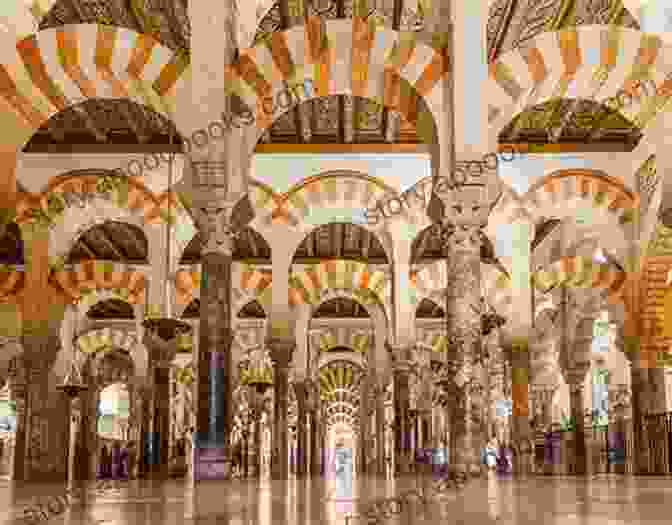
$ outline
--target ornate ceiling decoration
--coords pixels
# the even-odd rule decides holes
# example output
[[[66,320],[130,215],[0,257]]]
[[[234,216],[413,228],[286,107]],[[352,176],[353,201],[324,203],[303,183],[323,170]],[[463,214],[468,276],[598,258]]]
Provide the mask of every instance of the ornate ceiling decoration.
[[[501,55],[527,43],[539,34],[548,31],[556,31],[566,27],[595,24],[614,24],[636,29],[640,29],[638,23],[623,5],[622,0],[495,0],[491,7],[487,27],[487,40],[488,58],[491,62]]]
[[[357,302],[349,298],[338,297],[327,301],[321,304],[313,316],[313,318],[340,318],[338,319],[350,318],[369,319],[370,317],[367,311]]]
[[[127,302],[117,299],[109,299],[97,303],[90,308],[87,313],[87,317],[92,320],[123,319],[133,320],[135,318],[132,306]]]
[[[355,224],[347,223],[330,223],[321,226],[312,231],[302,242],[296,250],[293,260],[293,264],[315,264],[328,259],[347,259],[374,264],[385,264],[389,262],[385,251],[377,236],[364,228]]]
[[[580,100],[556,99],[532,107],[522,112],[500,132],[499,143],[561,143],[614,144],[622,147],[621,151],[631,151],[638,143],[643,134],[636,125],[624,117],[617,111],[610,109],[603,105],[589,100]]]
[[[52,117],[39,128],[22,151],[29,153],[59,152],[59,146],[78,145],[151,145],[174,146],[164,150],[180,151],[179,146],[182,142],[174,124],[150,108],[125,99],[90,99],[61,111]]]
[[[133,225],[116,221],[105,221],[104,223],[94,226],[81,235],[68,255],[67,263],[72,264],[87,260],[95,259],[138,264],[149,264],[147,239],[141,229]]]
[[[191,31],[188,15],[187,0],[59,0],[46,15],[39,26],[40,30],[71,24],[93,23],[127,28],[140,33],[147,33],[153,35],[161,44],[174,50],[183,50],[188,51]]]
[[[439,305],[429,299],[425,298],[421,302],[416,311],[416,319],[441,319],[445,318],[445,310]]]

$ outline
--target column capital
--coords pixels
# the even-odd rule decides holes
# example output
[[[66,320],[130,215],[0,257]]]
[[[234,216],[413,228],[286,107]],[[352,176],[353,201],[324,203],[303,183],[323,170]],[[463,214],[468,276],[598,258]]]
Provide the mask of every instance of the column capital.
[[[265,343],[270,351],[270,358],[276,367],[277,366],[287,368],[291,362],[294,351],[296,347],[296,341],[282,338],[267,337]]]

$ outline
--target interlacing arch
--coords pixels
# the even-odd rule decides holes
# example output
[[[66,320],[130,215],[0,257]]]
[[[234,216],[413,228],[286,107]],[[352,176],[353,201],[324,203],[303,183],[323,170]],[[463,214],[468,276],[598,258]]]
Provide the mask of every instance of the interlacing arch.
[[[396,195],[395,190],[376,178],[354,171],[346,170],[340,170],[325,173],[305,179],[281,196],[273,213],[274,222],[286,224],[306,233],[320,225],[332,222],[351,222],[354,215],[363,215],[363,210],[374,206],[377,202]]]
[[[443,134],[443,120],[446,115],[441,81],[450,68],[447,51],[439,52],[416,41],[412,33],[401,33],[383,28],[356,17],[348,20],[327,20],[309,19],[307,26],[298,26],[283,32],[274,32],[269,42],[261,42],[252,48],[241,50],[238,60],[230,70],[228,84],[256,114],[256,132],[244,155],[251,156],[260,137],[279,115],[265,114],[264,107],[269,107],[268,100],[275,101],[278,93],[286,88],[286,84],[304,86],[306,80],[313,82],[314,92],[310,98],[344,94],[375,100],[387,107],[397,110],[410,122],[416,125],[425,142],[446,148],[449,140]]]
[[[122,299],[132,304],[145,303],[145,290],[147,286],[147,279],[142,271],[123,263],[108,261],[92,260],[75,264],[71,268],[57,269],[50,274],[50,282],[57,285],[74,303],[93,291],[101,289],[110,289]]]
[[[321,352],[329,352],[335,349],[346,347],[360,354],[366,354],[371,344],[373,337],[373,330],[366,330],[357,331],[353,330],[347,334],[348,341],[339,341],[339,334],[343,333],[335,330],[326,328],[321,330],[315,337],[317,346]]]
[[[500,132],[519,113],[530,107],[544,103],[554,98],[587,99],[601,104],[621,90],[633,95],[633,103],[621,109],[621,114],[641,129],[644,135],[637,146],[624,160],[623,166],[631,166],[633,175],[656,151],[658,146],[665,148],[665,137],[672,124],[670,114],[663,109],[672,91],[672,80],[665,79],[672,52],[669,45],[663,45],[659,36],[615,25],[586,25],[538,35],[529,44],[506,53],[490,64],[487,93],[489,104],[488,146],[492,152],[497,146]],[[638,100],[635,96],[637,80],[652,79],[658,87],[656,95]],[[594,187],[608,188],[605,182],[593,179],[585,188],[589,191]],[[643,230],[648,231],[647,225],[642,225]]]
[[[548,290],[554,287],[562,285],[579,288],[592,288],[605,290],[610,301],[620,302],[627,276],[624,271],[611,264],[595,262],[591,258],[580,256],[574,257],[564,257],[546,268],[534,273],[533,278],[536,287],[541,290]]]
[[[188,79],[189,65],[188,55],[173,51],[161,45],[150,35],[137,33],[129,29],[97,24],[77,24],[43,30],[16,41],[16,37],[8,32],[0,32],[0,75],[4,87],[0,96],[0,129],[6,130],[5,142],[11,141],[14,149],[21,150],[37,130],[55,114],[87,99],[100,98],[124,98],[149,107],[170,120],[177,122],[173,117],[178,87]]]
[[[289,302],[292,307],[302,304],[316,305],[322,302],[325,294],[332,290],[338,289],[350,292],[356,300],[364,305],[378,303],[386,306],[391,304],[391,285],[389,280],[382,270],[378,270],[365,263],[348,260],[329,260],[305,268],[301,273],[293,273],[290,277]]]
[[[9,300],[12,297],[18,294],[23,289],[25,282],[25,275],[23,271],[12,265],[0,265],[0,302]]]

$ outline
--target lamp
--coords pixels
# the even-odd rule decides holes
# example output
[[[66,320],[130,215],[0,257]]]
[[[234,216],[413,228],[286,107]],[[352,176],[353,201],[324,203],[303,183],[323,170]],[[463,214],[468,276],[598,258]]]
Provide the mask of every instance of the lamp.
[[[74,350],[75,343],[73,339],[71,349],[71,353],[69,366],[69,370],[64,379],[63,383],[56,386],[57,390],[65,393],[68,397],[73,398],[77,397],[82,391],[88,390],[88,386],[83,383],[79,368],[76,364]],[[73,323],[76,336],[77,334],[77,315],[75,311]]]

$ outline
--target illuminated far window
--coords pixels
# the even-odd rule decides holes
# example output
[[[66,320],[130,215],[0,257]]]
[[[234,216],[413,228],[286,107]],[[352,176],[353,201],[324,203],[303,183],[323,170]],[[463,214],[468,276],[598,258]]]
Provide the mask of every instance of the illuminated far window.
[[[609,351],[610,343],[611,339],[610,334],[610,324],[608,314],[609,313],[605,311],[600,314],[600,317],[594,320],[593,327],[593,337],[591,347],[591,352],[601,353],[605,353]]]

